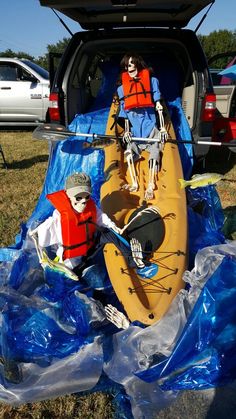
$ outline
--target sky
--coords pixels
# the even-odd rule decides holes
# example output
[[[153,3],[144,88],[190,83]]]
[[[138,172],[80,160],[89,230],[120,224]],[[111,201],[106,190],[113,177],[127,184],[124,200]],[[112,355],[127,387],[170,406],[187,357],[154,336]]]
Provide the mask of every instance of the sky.
[[[16,52],[21,51],[25,52],[36,58],[47,53],[47,44],[55,44],[59,41],[70,36],[66,30],[51,9],[41,6],[39,0],[0,0],[0,52],[10,49]],[[197,34],[207,35],[214,30],[227,29],[232,31],[236,30],[236,0],[217,0],[212,7],[208,16],[199,30]],[[59,14],[73,33],[81,30],[79,24],[61,14]],[[203,12],[199,13],[197,17],[193,18],[188,26],[189,29],[195,29],[202,16],[208,8],[205,8]]]

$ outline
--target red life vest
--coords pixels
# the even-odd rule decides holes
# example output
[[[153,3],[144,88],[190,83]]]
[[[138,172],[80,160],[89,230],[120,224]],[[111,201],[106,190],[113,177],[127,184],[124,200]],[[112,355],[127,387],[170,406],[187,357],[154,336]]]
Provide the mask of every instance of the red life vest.
[[[69,199],[64,190],[46,195],[47,198],[59,212],[61,217],[62,240],[64,249],[63,260],[80,256],[86,256],[89,249],[94,246],[95,243],[94,236],[97,226],[92,223],[96,223],[97,213],[95,204],[93,200],[89,199],[83,213],[79,213],[74,210]]]
[[[144,69],[138,72],[137,77],[133,78],[129,76],[128,72],[122,73],[122,83],[124,94],[124,109],[126,110],[134,108],[149,107],[154,107],[154,105],[151,93],[151,86],[150,73],[148,69]]]

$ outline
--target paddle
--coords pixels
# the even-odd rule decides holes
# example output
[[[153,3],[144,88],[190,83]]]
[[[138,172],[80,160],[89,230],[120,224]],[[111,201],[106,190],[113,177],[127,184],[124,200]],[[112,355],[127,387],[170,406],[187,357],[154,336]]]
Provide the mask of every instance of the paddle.
[[[90,138],[94,141],[98,139],[110,139],[114,138],[117,139],[122,140],[122,136],[114,137],[112,135],[91,133],[82,133],[72,132],[66,129],[63,125],[55,124],[44,124],[38,126],[33,132],[33,138],[43,140],[54,141],[58,141],[66,138],[71,136]],[[167,139],[165,142],[176,144],[177,143],[200,145],[212,146],[227,147],[233,152],[236,152],[236,139],[234,139],[230,142],[226,142],[210,141],[200,140],[195,142],[186,140],[177,140]],[[162,139],[156,138],[152,138],[132,137],[132,141],[145,142],[162,142]]]

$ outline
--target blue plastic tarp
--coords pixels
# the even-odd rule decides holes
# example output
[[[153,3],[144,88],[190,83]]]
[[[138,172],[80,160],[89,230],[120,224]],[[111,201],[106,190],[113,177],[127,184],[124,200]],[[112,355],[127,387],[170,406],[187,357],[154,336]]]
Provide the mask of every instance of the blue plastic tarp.
[[[0,250],[0,288],[1,326],[0,355],[3,362],[0,366],[0,399],[15,405],[70,393],[99,390],[112,392],[114,387],[119,392],[115,399],[123,402],[124,417],[151,417],[174,400],[179,390],[207,388],[231,383],[235,378],[235,360],[236,332],[235,317],[236,244],[226,245],[222,229],[224,218],[218,194],[214,186],[187,190],[189,239],[189,270],[185,274],[186,288],[178,294],[164,317],[157,323],[148,327],[133,323],[126,331],[120,331],[106,320],[104,308],[94,292],[96,280],[102,278],[107,285],[103,287],[103,299],[122,310],[109,282],[102,254],[98,254],[101,271],[91,270],[88,274],[90,282],[75,282],[58,273],[42,270],[35,250],[27,235],[27,231],[46,219],[54,210],[46,198],[46,194],[63,188],[68,175],[76,171],[84,171],[91,176],[95,201],[99,206],[101,185],[104,181],[104,151],[92,147],[84,148],[82,142],[75,137],[66,140],[52,143],[47,173],[37,206],[17,237],[14,245]],[[83,132],[105,132],[107,110],[105,106],[94,114],[80,115],[73,121],[74,129]]]

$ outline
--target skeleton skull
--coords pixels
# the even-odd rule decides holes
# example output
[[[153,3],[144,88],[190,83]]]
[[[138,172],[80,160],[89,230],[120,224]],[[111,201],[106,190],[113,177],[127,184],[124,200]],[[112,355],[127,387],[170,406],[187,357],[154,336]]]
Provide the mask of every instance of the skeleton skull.
[[[138,72],[136,65],[134,62],[132,57],[130,57],[128,63],[128,70],[127,68],[129,76],[133,78],[137,76]]]
[[[75,211],[79,212],[77,213],[82,213],[85,209],[88,199],[89,201],[90,195],[87,193],[81,193],[75,196],[69,196],[69,197],[71,204]]]

